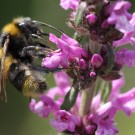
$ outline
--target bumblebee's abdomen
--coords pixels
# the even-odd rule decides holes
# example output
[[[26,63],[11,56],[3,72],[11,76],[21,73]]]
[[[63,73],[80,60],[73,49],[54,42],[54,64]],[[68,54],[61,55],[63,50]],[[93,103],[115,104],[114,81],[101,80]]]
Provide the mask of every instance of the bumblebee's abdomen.
[[[27,76],[24,81],[22,90],[24,95],[27,96],[33,97],[37,96],[41,94],[47,89],[47,85],[46,85],[45,81],[40,81],[35,78],[32,76]]]
[[[14,86],[15,86],[17,90],[21,92],[26,96],[34,97],[39,95],[43,93],[47,88],[47,85],[43,76],[41,73],[35,70],[30,69],[27,65],[25,65],[22,63],[15,63],[11,65],[9,73],[9,79]]]

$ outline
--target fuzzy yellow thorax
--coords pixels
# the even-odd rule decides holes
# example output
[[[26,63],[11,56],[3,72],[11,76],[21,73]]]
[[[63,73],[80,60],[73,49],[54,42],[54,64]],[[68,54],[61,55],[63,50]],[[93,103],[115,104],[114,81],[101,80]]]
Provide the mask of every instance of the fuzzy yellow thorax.
[[[5,33],[9,33],[9,34],[14,36],[20,34],[20,30],[16,27],[15,23],[11,23],[7,24],[3,29],[4,34]]]

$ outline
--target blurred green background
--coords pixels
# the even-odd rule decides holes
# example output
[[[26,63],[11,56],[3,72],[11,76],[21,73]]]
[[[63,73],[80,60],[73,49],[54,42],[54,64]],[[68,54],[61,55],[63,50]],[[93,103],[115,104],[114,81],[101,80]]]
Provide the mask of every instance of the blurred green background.
[[[29,107],[29,99],[25,97],[13,88],[13,87],[9,82],[7,85],[8,102],[6,103],[0,103],[0,135],[52,135],[56,134],[54,128],[53,130],[49,124],[49,119],[42,119],[30,112]],[[12,18],[20,16],[28,16],[36,20],[43,21],[59,28],[63,29],[67,34],[72,35],[72,31],[68,29],[65,24],[66,20],[67,22],[68,12],[63,10],[59,5],[59,0],[5,0],[0,0],[0,27],[1,29],[4,25],[12,20]],[[119,128],[119,135],[135,135],[135,115],[132,115],[132,116],[128,118],[124,113],[119,113],[116,117],[116,122],[118,123],[117,127]],[[123,91],[127,90],[131,88],[135,85],[135,68],[131,69],[125,68],[127,84],[126,85],[123,89]],[[47,81],[50,87],[53,84],[49,83],[52,82],[51,77],[48,77]]]

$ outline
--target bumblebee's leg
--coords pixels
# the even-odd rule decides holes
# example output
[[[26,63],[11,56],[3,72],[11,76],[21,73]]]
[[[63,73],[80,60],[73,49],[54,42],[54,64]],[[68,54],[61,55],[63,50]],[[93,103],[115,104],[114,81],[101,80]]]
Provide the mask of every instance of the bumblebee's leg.
[[[30,66],[31,69],[41,72],[45,73],[49,73],[50,72],[49,69],[41,67],[35,66]]]
[[[47,42],[49,41],[36,34],[31,34],[32,37],[36,39],[39,39],[45,42],[45,43],[49,43]]]
[[[26,46],[28,47],[24,47],[22,53],[22,54],[26,54],[24,53],[29,52],[32,56],[43,57],[44,57],[51,53],[53,50],[50,48],[41,47],[37,46]]]
[[[45,42],[47,42],[47,40],[46,40],[40,36],[43,36],[41,35],[45,36],[49,36],[49,34],[47,33],[42,32],[38,29],[37,33],[32,33],[31,33],[31,31],[28,29],[25,23],[20,23],[19,25],[22,29],[25,34],[30,33],[28,36],[31,36],[32,39],[32,37],[35,38],[40,39]]]
[[[51,69],[43,67],[38,66],[40,67],[36,66],[30,66],[30,68],[33,68],[31,69],[41,72],[46,73],[53,72],[51,73],[59,72],[63,70],[63,68],[53,68]]]
[[[43,50],[48,51],[54,51],[52,49],[48,47],[44,47],[34,46],[26,46],[28,47],[24,47],[23,50],[25,51],[29,50],[28,51],[30,50],[41,51]]]
[[[38,43],[39,48],[40,47],[47,48],[49,48],[53,50],[52,48],[46,45],[39,42],[35,42],[36,47]]]
[[[6,72],[5,66],[6,68],[5,63],[6,59],[6,55],[10,40],[9,41],[9,36],[7,36],[4,43],[3,48],[3,55],[1,59],[1,63],[0,76],[0,99],[3,100],[7,101],[6,90],[5,89],[6,85],[5,80],[6,82],[6,78],[5,75],[6,77],[6,73],[5,70]],[[10,66],[9,62],[8,64],[7,62],[7,66]]]
[[[50,69],[42,67],[34,66],[30,67],[34,70],[45,73],[53,72],[53,73],[62,71],[64,69],[62,68],[54,68]]]

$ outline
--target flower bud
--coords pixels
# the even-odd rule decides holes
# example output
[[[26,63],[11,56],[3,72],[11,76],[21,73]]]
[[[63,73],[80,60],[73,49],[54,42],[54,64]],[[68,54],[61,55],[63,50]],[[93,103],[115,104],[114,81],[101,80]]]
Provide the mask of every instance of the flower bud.
[[[90,71],[90,77],[92,77],[96,76],[96,73],[92,71],[91,73]]]
[[[82,67],[80,68],[85,70],[86,68],[86,64],[84,60],[82,59],[79,60],[79,66]]]
[[[88,20],[89,24],[93,24],[96,23],[97,19],[97,16],[93,13],[91,13],[87,15],[86,18]]]
[[[96,68],[98,68],[102,65],[103,61],[102,57],[98,54],[94,54],[92,57],[91,61],[91,65]]]

